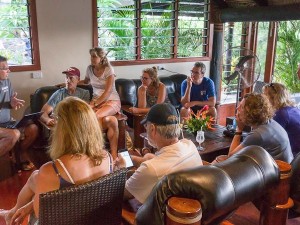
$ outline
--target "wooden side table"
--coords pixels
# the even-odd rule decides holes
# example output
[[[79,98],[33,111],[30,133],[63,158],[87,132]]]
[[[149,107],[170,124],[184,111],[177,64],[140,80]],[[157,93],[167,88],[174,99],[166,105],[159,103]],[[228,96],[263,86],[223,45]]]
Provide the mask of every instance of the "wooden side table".
[[[140,136],[141,133],[145,132],[145,130],[144,126],[139,123],[144,119],[144,118],[146,114],[140,113],[133,113],[128,109],[133,106],[127,105],[123,105],[122,108],[122,110],[128,114],[133,116],[133,120],[134,138],[134,147],[137,148],[143,148],[144,144],[144,139],[141,137]]]

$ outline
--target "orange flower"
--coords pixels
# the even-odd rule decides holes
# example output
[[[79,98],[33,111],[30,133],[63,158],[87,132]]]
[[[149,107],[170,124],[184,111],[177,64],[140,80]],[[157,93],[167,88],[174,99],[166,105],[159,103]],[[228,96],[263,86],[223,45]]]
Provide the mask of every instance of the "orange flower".
[[[207,115],[209,107],[210,106],[206,105],[200,110],[198,110],[196,114],[192,111],[191,110],[191,115],[187,118],[186,122],[188,130],[189,131],[193,133],[199,130],[213,129],[212,126],[214,119],[213,117]]]

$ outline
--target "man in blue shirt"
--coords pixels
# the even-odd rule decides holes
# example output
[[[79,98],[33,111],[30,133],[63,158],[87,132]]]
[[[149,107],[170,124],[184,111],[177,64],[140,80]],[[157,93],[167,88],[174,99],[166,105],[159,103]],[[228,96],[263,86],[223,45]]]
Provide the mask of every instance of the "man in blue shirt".
[[[208,115],[213,116],[215,119],[217,114],[215,106],[216,102],[215,86],[213,82],[210,78],[204,77],[206,69],[205,65],[201,62],[196,62],[193,67],[191,71],[191,76],[182,82],[181,87],[181,96],[182,96],[181,100],[182,108],[180,114],[181,114],[181,118],[185,118],[189,116],[191,112],[191,110],[195,113],[203,108],[203,106],[208,105],[209,109]]]

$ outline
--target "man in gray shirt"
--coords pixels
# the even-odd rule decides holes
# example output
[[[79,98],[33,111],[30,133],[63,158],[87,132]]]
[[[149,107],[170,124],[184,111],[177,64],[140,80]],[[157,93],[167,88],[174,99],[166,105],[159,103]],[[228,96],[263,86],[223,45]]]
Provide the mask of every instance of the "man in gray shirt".
[[[71,67],[62,73],[66,75],[65,88],[62,88],[53,93],[47,103],[43,106],[41,110],[43,113],[40,120],[48,126],[52,128],[55,124],[55,117],[51,116],[51,112],[55,109],[56,105],[65,98],[70,96],[74,96],[79,98],[89,103],[90,101],[90,95],[89,91],[81,88],[77,87],[77,85],[80,79],[80,70],[75,67]],[[115,116],[107,116],[103,118],[102,129],[107,132],[107,136],[110,146],[117,146],[118,142],[118,138],[113,137],[118,136],[119,132],[118,126],[118,122]],[[117,149],[112,149],[111,147],[111,151],[117,151]]]
[[[13,91],[13,89],[10,80],[7,78],[10,72],[7,61],[7,58],[0,56],[0,117],[0,124],[6,123],[10,121],[11,119],[10,111],[12,108],[17,110],[24,105],[24,100],[18,99],[17,97],[17,93]],[[20,148],[23,160],[27,159],[26,153],[26,149],[30,147],[36,138],[34,134],[34,125],[31,124],[25,127],[20,128],[20,130],[16,129],[9,129],[1,127],[0,130],[0,156],[5,154],[14,147],[15,143],[20,139]],[[33,166],[27,166],[28,162],[24,162],[24,169],[29,169]]]
[[[237,120],[237,130],[231,144],[229,151],[229,156],[237,152],[243,148],[250,145],[256,145],[264,148],[275,159],[281,160],[289,163],[292,161],[293,157],[288,136],[286,132],[282,126],[272,119],[274,112],[272,107],[268,99],[265,95],[252,93],[253,94],[247,94],[244,98],[240,103],[237,109],[236,122]],[[252,126],[252,131],[241,142],[242,131],[245,125]]]

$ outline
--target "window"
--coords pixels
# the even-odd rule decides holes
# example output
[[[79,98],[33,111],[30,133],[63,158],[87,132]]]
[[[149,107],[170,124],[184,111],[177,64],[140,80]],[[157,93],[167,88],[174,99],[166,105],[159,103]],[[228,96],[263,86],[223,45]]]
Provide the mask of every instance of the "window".
[[[292,21],[280,21],[278,24],[278,31],[276,51],[276,55],[274,73],[273,82],[279,82],[283,84],[288,88],[291,93],[300,93],[300,83],[297,76],[298,65],[300,62],[300,20],[294,20]]]
[[[222,73],[222,77],[227,76],[233,73],[235,69],[235,67],[244,47],[247,46],[247,38],[248,34],[247,23],[243,22],[238,22],[234,23],[224,23],[224,44],[223,49],[224,49],[222,66],[223,64]],[[221,98],[221,104],[233,103],[236,102],[237,91],[238,85],[236,80],[229,83],[222,81]]]
[[[269,33],[269,29],[270,23],[268,22],[258,22],[257,35],[257,43],[256,54],[258,57],[261,69],[261,71],[259,79],[260,81],[264,81],[264,70],[266,63],[267,51],[268,37]]]
[[[94,11],[94,20],[96,21],[94,31],[94,45],[103,47],[109,52],[108,56],[111,61],[133,61],[163,59],[169,60],[190,58],[195,57],[207,57],[209,52],[208,47],[209,21],[208,0],[197,1],[189,0],[94,0],[94,6],[97,10]]]
[[[0,25],[0,54],[8,58],[8,63],[12,71],[18,71],[39,70],[40,67],[37,30],[36,13],[35,0],[0,0],[0,18],[1,16]]]

